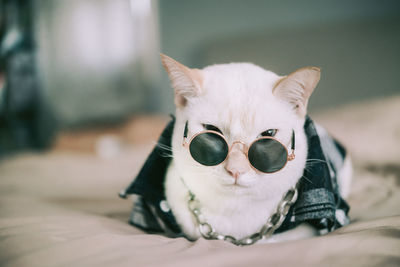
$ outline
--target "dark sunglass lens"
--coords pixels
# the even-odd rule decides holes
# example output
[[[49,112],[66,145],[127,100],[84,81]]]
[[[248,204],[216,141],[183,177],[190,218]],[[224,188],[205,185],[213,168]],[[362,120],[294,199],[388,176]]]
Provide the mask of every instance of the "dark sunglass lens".
[[[208,166],[212,166],[217,165],[224,161],[228,153],[229,148],[227,144],[223,138],[217,134],[213,133],[203,133],[198,135],[191,141],[189,149],[192,156],[195,160],[201,164]]]
[[[253,143],[248,152],[248,157],[250,162],[254,167],[262,172],[269,173],[275,172],[283,168],[287,161],[287,151],[285,147],[279,142],[273,139],[265,138],[267,139],[261,139]]]

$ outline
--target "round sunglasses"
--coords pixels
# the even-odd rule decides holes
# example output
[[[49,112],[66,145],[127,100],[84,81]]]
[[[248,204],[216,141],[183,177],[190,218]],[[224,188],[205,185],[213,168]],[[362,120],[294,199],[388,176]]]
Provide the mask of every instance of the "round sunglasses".
[[[251,166],[258,171],[265,173],[273,173],[278,171],[285,167],[287,163],[295,158],[294,149],[295,151],[295,134],[293,129],[292,131],[291,146],[291,154],[289,155],[288,150],[285,145],[273,137],[267,136],[260,137],[252,142],[245,152],[245,154]],[[186,122],[184,131],[183,146],[188,147],[192,158],[199,163],[206,166],[215,166],[224,162],[227,158],[233,146],[238,143],[242,144],[246,149],[246,145],[240,141],[233,142],[231,146],[229,146],[225,137],[220,133],[213,130],[205,130],[192,136],[188,143],[187,140],[188,122]]]

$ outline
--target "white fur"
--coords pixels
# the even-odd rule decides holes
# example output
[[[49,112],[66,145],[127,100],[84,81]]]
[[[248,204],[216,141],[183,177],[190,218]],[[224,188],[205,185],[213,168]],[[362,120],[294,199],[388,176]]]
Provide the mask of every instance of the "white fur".
[[[303,128],[304,117],[298,115],[291,104],[276,97],[273,93],[273,87],[281,77],[252,64],[243,63],[208,66],[202,71],[203,77],[202,92],[198,95],[187,99],[187,105],[183,108],[178,108],[176,112],[176,122],[172,139],[173,159],[168,171],[165,184],[167,200],[178,222],[187,236],[192,239],[196,239],[200,237],[195,220],[188,209],[187,203],[188,197],[188,190],[181,181],[182,178],[186,184],[195,195],[199,206],[207,222],[211,224],[218,233],[241,238],[259,231],[262,226],[276,209],[278,203],[289,188],[294,186],[302,175],[305,166],[307,153],[307,144]],[[241,175],[234,186],[235,180],[224,168],[224,164],[212,167],[203,166],[192,159],[187,148],[182,146],[184,125],[189,120],[188,138],[203,130],[202,124],[212,124],[222,130],[224,135],[230,144],[235,141],[240,140],[248,145],[258,137],[260,133],[268,129],[279,129],[275,137],[290,149],[290,141],[293,128],[296,133],[296,158],[288,163],[282,170],[272,174],[263,174],[252,169]]]
[[[352,179],[353,167],[352,162],[350,156],[347,155],[344,161],[343,166],[338,172],[337,177],[339,188],[340,193],[343,198],[346,199],[349,197],[351,186]]]
[[[340,195],[345,199],[347,199],[350,193],[352,177],[353,168],[351,159],[348,153],[342,163],[342,157],[338,151],[334,152],[336,146],[331,138],[327,139],[323,138],[321,140],[321,146],[327,151],[331,151],[331,159],[336,166],[337,170],[337,180],[339,188]],[[319,137],[324,137],[329,136],[329,135],[325,128],[318,124],[315,124]]]

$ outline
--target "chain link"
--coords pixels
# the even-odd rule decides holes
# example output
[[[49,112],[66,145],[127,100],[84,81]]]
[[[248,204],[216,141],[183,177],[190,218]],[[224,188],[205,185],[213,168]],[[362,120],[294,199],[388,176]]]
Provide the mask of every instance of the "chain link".
[[[261,227],[260,231],[248,236],[241,239],[237,239],[234,237],[228,235],[224,235],[217,233],[213,227],[208,223],[204,219],[204,217],[199,208],[196,207],[196,202],[195,195],[189,191],[188,207],[191,212],[195,218],[198,225],[198,229],[201,235],[206,239],[219,240],[223,240],[234,244],[240,246],[251,245],[262,239],[272,236],[275,230],[279,228],[285,219],[288,212],[291,206],[296,202],[298,194],[297,188],[295,187],[288,190],[279,203],[276,212],[271,215],[265,224]]]

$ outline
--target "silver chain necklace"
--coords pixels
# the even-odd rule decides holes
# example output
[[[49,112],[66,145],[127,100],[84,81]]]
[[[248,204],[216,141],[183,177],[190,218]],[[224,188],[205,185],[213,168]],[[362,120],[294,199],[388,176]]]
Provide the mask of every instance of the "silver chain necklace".
[[[237,239],[232,236],[219,234],[205,219],[199,208],[196,207],[196,202],[195,195],[188,188],[189,194],[188,207],[191,212],[194,216],[196,220],[200,234],[206,239],[211,240],[223,240],[234,244],[240,246],[251,245],[262,239],[268,238],[273,235],[274,231],[279,228],[285,219],[288,212],[292,204],[296,202],[298,194],[297,185],[287,191],[278,205],[276,212],[271,215],[265,224],[261,227],[260,231],[248,236],[241,239]],[[182,178],[183,184],[187,187],[185,183]]]

